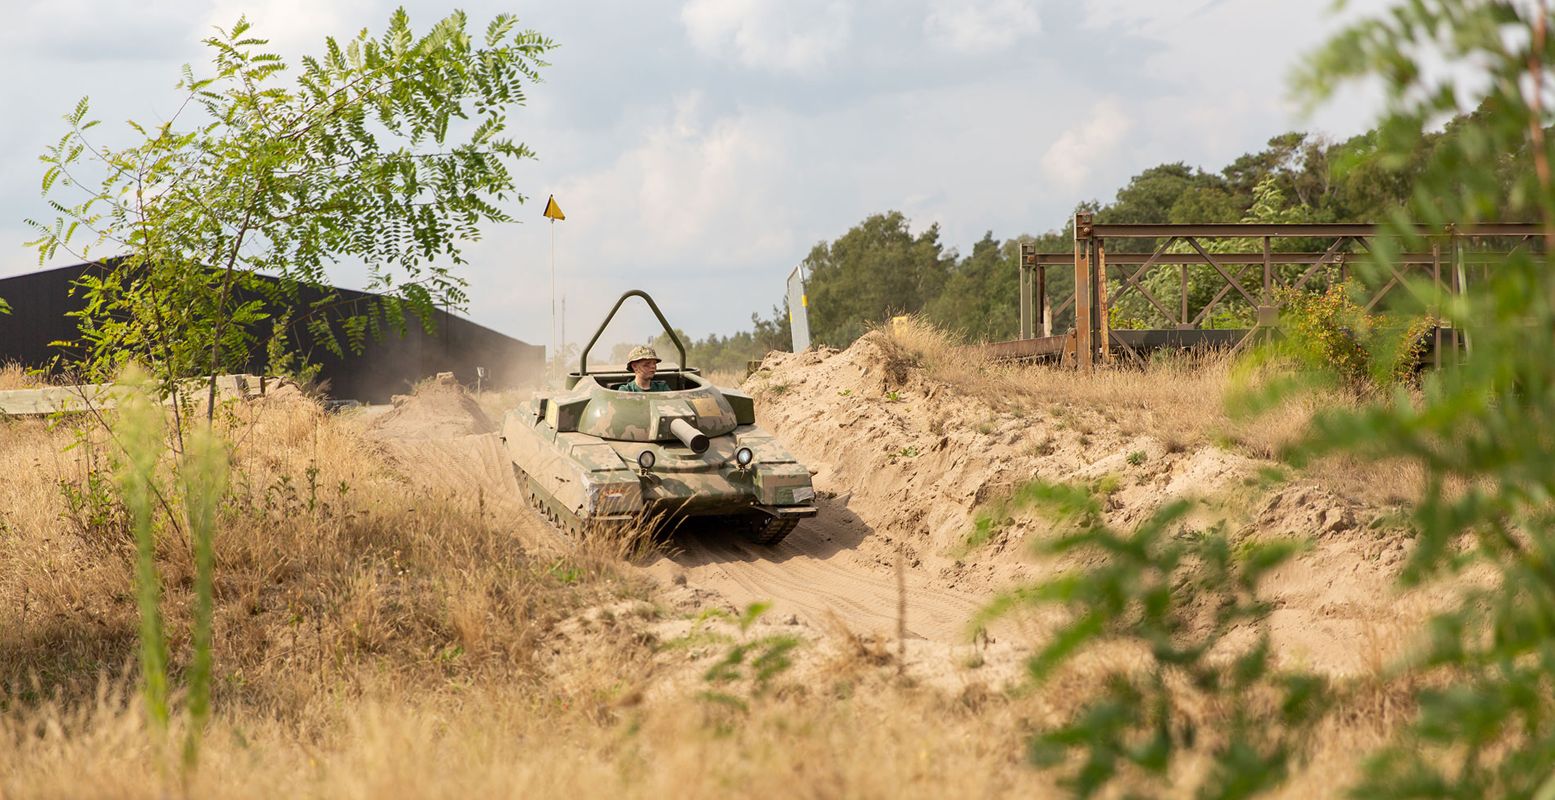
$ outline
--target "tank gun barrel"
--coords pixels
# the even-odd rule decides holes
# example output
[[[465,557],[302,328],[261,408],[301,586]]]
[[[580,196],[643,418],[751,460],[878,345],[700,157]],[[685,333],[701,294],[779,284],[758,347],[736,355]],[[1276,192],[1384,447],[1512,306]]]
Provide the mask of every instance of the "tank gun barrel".
[[[686,446],[699,455],[705,452],[709,446],[709,441],[707,437],[683,419],[677,418],[671,420],[669,428],[671,433]]]

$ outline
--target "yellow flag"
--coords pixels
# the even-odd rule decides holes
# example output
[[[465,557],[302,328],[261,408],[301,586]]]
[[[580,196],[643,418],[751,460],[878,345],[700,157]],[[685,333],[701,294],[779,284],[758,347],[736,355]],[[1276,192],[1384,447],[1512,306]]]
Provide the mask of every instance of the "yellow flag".
[[[547,205],[544,211],[544,216],[553,220],[565,220],[565,215],[559,207],[556,202],[552,194],[548,200]]]

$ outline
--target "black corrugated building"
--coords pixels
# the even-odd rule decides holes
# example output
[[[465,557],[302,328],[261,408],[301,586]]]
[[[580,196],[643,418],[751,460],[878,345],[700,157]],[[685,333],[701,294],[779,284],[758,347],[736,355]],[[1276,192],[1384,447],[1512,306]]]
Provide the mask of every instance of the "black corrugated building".
[[[387,403],[392,394],[402,393],[419,380],[443,372],[452,372],[461,383],[476,386],[478,366],[486,369],[485,387],[511,388],[536,381],[544,369],[544,348],[519,341],[449,313],[437,312],[434,335],[428,335],[417,318],[408,320],[404,334],[390,330],[380,340],[369,337],[362,355],[348,353],[343,359],[316,343],[302,326],[290,333],[298,351],[320,366],[319,380],[333,398]],[[0,362],[18,362],[28,366],[48,366],[62,351],[49,343],[77,338],[76,320],[67,314],[82,307],[81,298],[70,296],[71,285],[89,269],[104,269],[100,265],[80,264],[0,279],[0,296],[11,305],[11,315],[0,315]],[[347,312],[372,302],[373,294],[337,288],[338,311]],[[264,353],[251,354],[251,372],[263,372]]]

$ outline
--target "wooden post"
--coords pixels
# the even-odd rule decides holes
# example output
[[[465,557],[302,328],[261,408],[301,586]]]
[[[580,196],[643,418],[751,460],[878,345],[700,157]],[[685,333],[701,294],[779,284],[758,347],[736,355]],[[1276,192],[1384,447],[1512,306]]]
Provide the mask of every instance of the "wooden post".
[[[1461,238],[1449,225],[1449,231],[1451,238],[1452,258],[1453,264],[1454,294],[1460,297],[1468,290],[1468,277],[1465,265]],[[1464,355],[1472,353],[1472,341],[1467,330],[1460,331],[1455,325],[1453,329],[1453,338],[1455,357],[1460,346]]]
[[[1088,372],[1093,369],[1095,349],[1094,328],[1095,324],[1093,288],[1094,284],[1091,257],[1092,231],[1090,213],[1077,212],[1075,216],[1074,238],[1075,256],[1074,264],[1075,298],[1076,364],[1081,371]]]
[[[1032,274],[1025,264],[1019,264],[1019,339],[1032,339],[1034,326],[1033,321]]]
[[[1278,312],[1273,295],[1274,276],[1272,266],[1272,258],[1271,237],[1265,236],[1262,241],[1263,255],[1263,286],[1260,305],[1256,311],[1256,318],[1255,327],[1261,328],[1277,326],[1278,322]]]
[[[1040,325],[1043,337],[1051,337],[1053,324],[1051,303],[1046,290],[1046,273],[1045,266],[1039,265],[1036,270],[1037,308],[1040,312]]]
[[[1262,241],[1263,265],[1263,291],[1262,300],[1265,305],[1272,305],[1272,284],[1273,280],[1272,269],[1271,237],[1265,236]]]
[[[1035,248],[1035,244],[1022,242],[1019,246],[1018,258],[1019,280],[1019,301],[1020,339],[1030,339],[1034,337],[1034,318],[1035,306],[1033,294],[1034,274],[1037,270]]]
[[[1099,341],[1102,361],[1110,366],[1113,362],[1113,357],[1110,339],[1110,309],[1108,299],[1108,284],[1104,243],[1103,239],[1094,239],[1095,257],[1095,273],[1097,277],[1096,289],[1097,301],[1097,325],[1099,329]]]

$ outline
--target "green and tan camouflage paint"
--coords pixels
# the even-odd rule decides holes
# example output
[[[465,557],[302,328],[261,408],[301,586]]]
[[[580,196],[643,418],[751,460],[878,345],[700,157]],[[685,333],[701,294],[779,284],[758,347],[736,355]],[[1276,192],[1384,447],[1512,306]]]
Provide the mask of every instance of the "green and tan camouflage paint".
[[[633,515],[645,511],[678,516],[752,513],[762,506],[813,513],[814,493],[809,474],[771,435],[754,426],[754,404],[748,396],[719,389],[699,377],[687,374],[694,387],[673,392],[631,393],[610,390],[588,375],[565,392],[541,392],[506,415],[501,433],[512,461],[549,497],[579,519]],[[709,438],[709,449],[696,455],[669,433],[669,419],[685,419]],[[756,456],[752,466],[741,469],[733,458],[739,446],[749,446]],[[644,449],[653,449],[657,462],[652,470],[641,471],[635,460]]]

